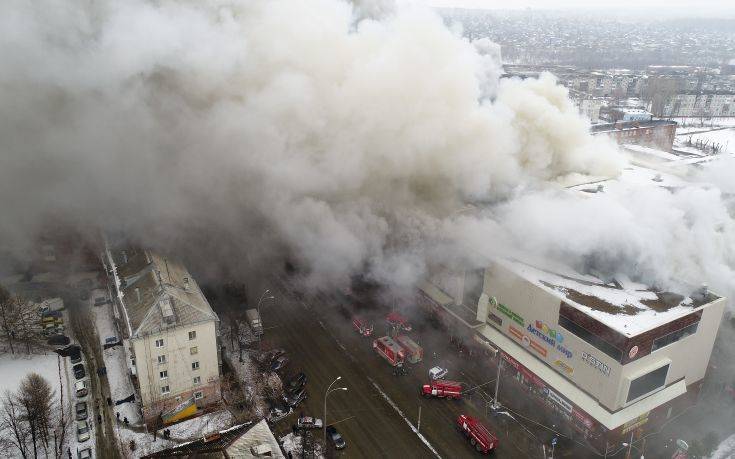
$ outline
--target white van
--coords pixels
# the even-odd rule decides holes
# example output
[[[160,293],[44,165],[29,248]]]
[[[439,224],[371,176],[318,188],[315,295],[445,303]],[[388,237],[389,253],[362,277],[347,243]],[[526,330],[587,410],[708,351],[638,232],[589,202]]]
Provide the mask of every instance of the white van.
[[[77,398],[83,398],[87,396],[88,392],[88,387],[86,381],[87,380],[80,380],[75,382],[75,389]]]
[[[442,379],[447,375],[448,371],[447,369],[437,366],[435,366],[429,370],[429,376],[431,380],[435,380]]]

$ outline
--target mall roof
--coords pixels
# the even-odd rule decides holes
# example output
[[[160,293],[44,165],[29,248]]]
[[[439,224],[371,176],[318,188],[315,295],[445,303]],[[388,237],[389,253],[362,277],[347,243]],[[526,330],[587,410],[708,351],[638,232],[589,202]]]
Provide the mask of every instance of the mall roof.
[[[614,279],[604,280],[589,274],[581,274],[567,267],[554,266],[553,268],[536,266],[512,259],[497,259],[496,263],[553,295],[566,303],[627,337],[632,337],[696,311],[718,299],[717,295],[701,289],[689,296],[684,296],[671,292],[657,290],[643,284],[634,282],[623,276]]]

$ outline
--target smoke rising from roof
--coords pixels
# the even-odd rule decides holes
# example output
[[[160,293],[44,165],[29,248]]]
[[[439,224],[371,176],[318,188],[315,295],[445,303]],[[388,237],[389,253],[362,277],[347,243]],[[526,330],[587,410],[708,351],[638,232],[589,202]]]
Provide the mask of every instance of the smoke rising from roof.
[[[591,253],[652,279],[674,279],[692,254],[702,264],[706,258],[691,252],[705,246],[705,254],[730,267],[715,246],[732,237],[732,220],[726,220],[726,235],[712,243],[708,226],[700,235],[689,230],[712,223],[708,210],[727,215],[717,192],[673,198],[664,192],[633,199],[606,201],[607,209],[559,192],[557,182],[573,175],[616,176],[626,164],[616,149],[602,139],[592,137],[562,88],[548,75],[524,81],[500,80],[499,48],[485,40],[471,43],[446,27],[433,11],[415,7],[396,7],[390,2],[357,2],[357,6],[337,0],[151,2],[142,0],[56,3],[11,0],[0,4],[0,88],[0,193],[2,200],[0,234],[6,246],[22,250],[44,223],[49,212],[80,225],[116,230],[144,244],[234,265],[247,258],[252,264],[284,253],[308,269],[315,282],[338,282],[367,267],[376,279],[407,287],[425,274],[429,264],[460,262],[481,266],[489,255],[521,250],[583,262]],[[669,265],[671,246],[693,244]],[[466,203],[477,203],[480,212],[461,212]],[[705,220],[681,226],[685,214]],[[689,268],[708,270],[694,261]],[[699,207],[700,196],[710,207]]]

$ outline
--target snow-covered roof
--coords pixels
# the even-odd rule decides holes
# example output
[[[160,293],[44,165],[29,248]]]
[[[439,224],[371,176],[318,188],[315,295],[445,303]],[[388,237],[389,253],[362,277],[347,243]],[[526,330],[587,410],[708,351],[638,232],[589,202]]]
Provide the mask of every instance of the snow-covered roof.
[[[631,281],[627,278],[620,276],[614,279],[604,280],[589,274],[581,274],[568,267],[541,267],[510,259],[497,259],[497,263],[535,285],[558,297],[571,306],[626,336],[632,337],[691,313],[720,298],[709,291],[705,294],[686,297],[671,292],[657,291],[648,286]]]
[[[113,255],[116,268],[116,274],[119,278],[123,306],[129,323],[131,338],[144,336],[174,327],[193,324],[218,319],[196,282],[186,268],[178,261],[166,258],[148,250],[138,249],[117,250]]]

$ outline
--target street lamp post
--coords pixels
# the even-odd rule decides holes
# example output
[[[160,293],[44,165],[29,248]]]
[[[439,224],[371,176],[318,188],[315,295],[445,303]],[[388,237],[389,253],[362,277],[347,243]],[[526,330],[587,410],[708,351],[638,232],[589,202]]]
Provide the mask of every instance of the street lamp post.
[[[500,381],[501,371],[502,357],[500,353],[501,351],[498,349],[496,353],[498,360],[498,365],[496,375],[495,387],[493,403],[491,407],[493,410],[497,410],[500,406],[498,399],[499,385]]]
[[[339,376],[330,384],[325,392],[324,401],[324,405],[323,428],[323,438],[324,446],[326,449],[326,439],[327,417],[327,401],[328,395],[332,392],[339,390],[347,391],[348,389],[345,387],[340,387],[332,389],[332,387],[335,383],[341,379],[341,376]]]
[[[268,289],[266,289],[261,296],[258,302],[257,306],[258,318],[260,321],[261,328],[263,328],[263,320],[260,312],[260,308],[261,304],[264,300],[271,299],[275,300],[275,297],[271,295],[267,297],[265,296],[271,291]],[[260,333],[258,336],[258,340],[260,341]],[[262,331],[261,329],[261,333],[262,335]]]

